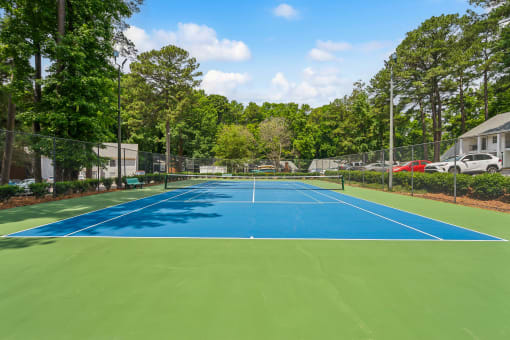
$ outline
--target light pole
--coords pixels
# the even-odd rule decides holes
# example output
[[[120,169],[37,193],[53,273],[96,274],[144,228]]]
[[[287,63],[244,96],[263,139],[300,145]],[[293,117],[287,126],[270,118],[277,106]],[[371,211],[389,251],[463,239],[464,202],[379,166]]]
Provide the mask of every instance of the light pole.
[[[394,143],[393,138],[394,140],[393,132],[394,128],[393,115],[393,85],[394,87],[393,80],[393,66],[397,59],[396,53],[391,54],[390,67],[390,123],[389,146],[389,159],[390,163],[389,174],[388,187],[390,191],[392,191],[393,179],[393,157],[394,157],[393,153]]]
[[[118,66],[118,110],[117,121],[118,125],[117,138],[118,157],[117,162],[117,174],[118,172],[117,181],[117,187],[119,190],[122,186],[122,171],[121,162],[122,158],[121,149],[121,72],[127,60],[126,58],[121,64],[116,63],[119,56],[119,51],[114,51],[115,64]]]

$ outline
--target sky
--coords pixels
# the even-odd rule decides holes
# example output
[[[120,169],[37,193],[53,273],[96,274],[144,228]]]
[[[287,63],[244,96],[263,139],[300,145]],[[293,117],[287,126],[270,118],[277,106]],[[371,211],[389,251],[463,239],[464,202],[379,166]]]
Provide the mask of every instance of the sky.
[[[184,1],[164,0],[146,0],[140,11],[127,22],[132,26],[125,32],[140,52],[159,48],[171,44],[184,48],[200,63],[203,74],[201,87],[209,94],[220,94],[241,102],[291,102],[320,106],[350,93],[355,81],[361,80],[367,83],[383,66],[384,62],[405,37],[406,32],[416,29],[422,22],[432,16],[454,13],[463,13],[470,7],[467,0],[367,0],[363,1],[343,0],[259,0],[255,1],[239,0],[188,0]]]

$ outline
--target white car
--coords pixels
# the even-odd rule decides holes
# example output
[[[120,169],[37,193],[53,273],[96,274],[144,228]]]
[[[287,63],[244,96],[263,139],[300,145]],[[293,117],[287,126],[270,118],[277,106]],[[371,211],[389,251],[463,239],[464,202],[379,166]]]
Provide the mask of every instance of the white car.
[[[26,192],[30,192],[30,190],[29,185],[34,183],[36,182],[34,178],[29,178],[31,179],[27,179],[23,180],[17,184],[18,187],[22,189]]]
[[[501,170],[502,166],[502,160],[497,157],[487,153],[478,153],[474,154],[461,155],[457,156],[456,164],[458,173],[481,173],[486,172],[491,173],[495,173]],[[429,163],[425,168],[425,172],[429,173],[440,172],[448,172],[453,173],[455,168],[455,158],[453,157],[441,162]]]

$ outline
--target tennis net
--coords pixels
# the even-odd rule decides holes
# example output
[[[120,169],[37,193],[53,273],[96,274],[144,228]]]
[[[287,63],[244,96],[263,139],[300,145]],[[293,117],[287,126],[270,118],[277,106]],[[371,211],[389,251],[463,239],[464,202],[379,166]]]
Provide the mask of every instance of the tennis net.
[[[251,190],[254,188],[258,189],[277,190],[344,190],[344,181],[343,176],[246,176],[216,175],[198,175],[176,174],[167,174],[165,178],[165,189],[242,189]]]

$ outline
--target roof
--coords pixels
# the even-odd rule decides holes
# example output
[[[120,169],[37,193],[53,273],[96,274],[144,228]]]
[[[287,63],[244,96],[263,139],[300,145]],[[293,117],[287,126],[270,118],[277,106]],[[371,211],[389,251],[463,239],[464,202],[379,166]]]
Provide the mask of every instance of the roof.
[[[466,138],[498,133],[510,131],[510,112],[507,113],[499,114],[493,117],[459,137],[461,138]]]

